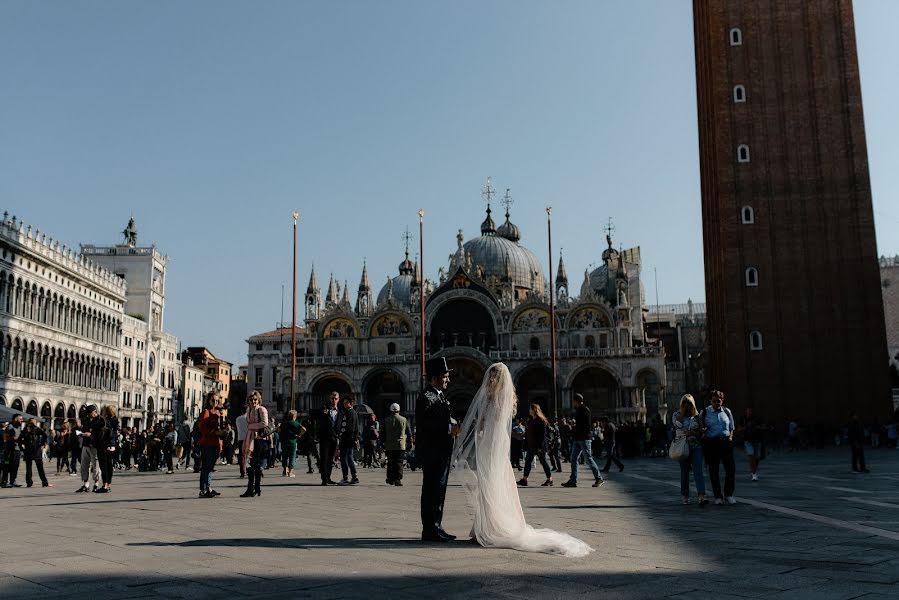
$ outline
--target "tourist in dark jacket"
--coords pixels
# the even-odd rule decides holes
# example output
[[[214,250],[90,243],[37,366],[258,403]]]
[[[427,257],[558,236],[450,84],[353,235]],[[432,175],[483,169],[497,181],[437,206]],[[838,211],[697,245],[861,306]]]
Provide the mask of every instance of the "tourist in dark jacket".
[[[866,466],[863,447],[864,443],[864,429],[859,420],[858,416],[853,410],[849,412],[850,421],[848,427],[848,442],[851,450],[852,470],[855,473],[870,473]]]
[[[590,411],[585,404],[584,397],[579,393],[575,395],[576,411],[576,421],[572,432],[571,469],[570,480],[562,484],[563,487],[577,487],[577,478],[578,460],[581,454],[584,454],[585,463],[590,467],[595,479],[593,487],[598,487],[603,484],[603,480],[592,454],[592,439],[591,416]]]
[[[118,440],[119,424],[115,408],[110,405],[103,407],[100,429],[96,438],[98,460],[102,481],[102,487],[94,489],[98,493],[109,493],[111,485],[115,459],[118,451]]]
[[[359,433],[357,413],[353,408],[353,398],[348,396],[343,399],[344,408],[340,416],[340,423],[338,431],[341,467],[343,478],[339,485],[359,484],[357,474],[354,453],[357,446]],[[348,474],[352,474],[352,479],[348,481]]]
[[[526,426],[526,435],[525,439],[527,451],[525,461],[523,477],[517,483],[521,486],[527,486],[527,480],[530,472],[534,457],[538,458],[544,470],[547,479],[541,486],[553,486],[552,472],[546,458],[546,454],[548,446],[548,434],[549,424],[539,405],[535,403],[530,406],[529,413],[530,417]]]
[[[43,460],[43,449],[47,444],[48,438],[46,433],[37,424],[35,418],[29,418],[25,425],[24,429],[21,436],[21,445],[26,466],[26,486],[30,488],[33,484],[32,464],[36,465],[37,471],[43,487],[52,487],[45,474]]]

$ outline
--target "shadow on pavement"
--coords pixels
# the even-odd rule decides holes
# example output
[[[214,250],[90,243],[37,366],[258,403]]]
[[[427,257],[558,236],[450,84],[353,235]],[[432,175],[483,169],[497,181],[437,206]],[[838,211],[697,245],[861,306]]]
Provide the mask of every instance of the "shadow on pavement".
[[[282,539],[260,538],[215,538],[213,539],[200,539],[181,542],[138,542],[126,544],[130,546],[156,546],[203,547],[236,547],[269,548],[343,548],[351,549],[360,548],[406,548],[413,546],[457,547],[462,544],[468,545],[472,543],[467,540],[461,540],[448,544],[424,542],[417,538],[288,538]]]

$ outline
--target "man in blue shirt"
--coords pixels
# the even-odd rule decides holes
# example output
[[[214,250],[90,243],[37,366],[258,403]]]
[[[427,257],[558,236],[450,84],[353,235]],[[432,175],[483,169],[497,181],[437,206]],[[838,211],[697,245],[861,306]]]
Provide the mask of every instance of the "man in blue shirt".
[[[715,498],[715,504],[721,505],[724,501],[732,505],[737,503],[733,496],[735,487],[735,466],[732,442],[735,424],[733,416],[730,410],[724,406],[724,393],[714,389],[710,394],[710,404],[701,412],[701,426],[703,430],[703,436],[702,440],[704,457],[708,465],[710,481]],[[719,467],[722,463],[725,471],[725,481],[723,499],[719,476]]]

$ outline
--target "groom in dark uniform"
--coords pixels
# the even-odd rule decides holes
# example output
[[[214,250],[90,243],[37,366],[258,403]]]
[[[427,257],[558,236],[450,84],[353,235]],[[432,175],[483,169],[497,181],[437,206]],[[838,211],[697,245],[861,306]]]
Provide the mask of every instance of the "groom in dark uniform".
[[[449,370],[445,358],[433,358],[425,362],[427,385],[418,397],[415,410],[416,424],[415,446],[416,456],[422,467],[423,476],[421,502],[422,540],[446,543],[456,538],[445,532],[441,526],[454,437],[458,432],[458,427],[451,424],[451,407],[444,394],[449,382]]]

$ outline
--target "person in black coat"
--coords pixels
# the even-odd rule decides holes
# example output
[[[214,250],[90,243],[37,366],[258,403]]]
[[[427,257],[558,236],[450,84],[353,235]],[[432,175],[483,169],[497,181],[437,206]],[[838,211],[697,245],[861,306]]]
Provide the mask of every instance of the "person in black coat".
[[[454,437],[458,432],[458,426],[452,426],[450,402],[443,395],[449,384],[449,369],[444,358],[435,358],[425,362],[427,384],[417,398],[415,411],[416,429],[415,445],[416,459],[421,465],[423,473],[421,503],[422,541],[448,542],[456,538],[442,529],[443,508],[444,504]]]
[[[578,462],[580,455],[584,455],[585,463],[592,470],[594,477],[593,487],[599,487],[604,482],[592,454],[592,426],[590,409],[586,406],[584,397],[577,392],[574,396],[576,407],[576,413],[575,424],[572,431],[571,458],[571,475],[568,481],[562,484],[563,487],[577,487],[578,469]]]
[[[338,408],[339,398],[339,392],[332,391],[329,396],[329,400],[316,415],[316,431],[319,442],[319,455],[320,459],[319,468],[322,485],[332,485],[337,484],[331,478],[332,469],[338,445],[338,428],[340,412]]]
[[[21,438],[21,444],[26,465],[26,485],[30,488],[33,484],[33,465],[36,466],[38,475],[42,483],[43,487],[52,487],[45,474],[43,460],[43,448],[47,445],[48,439],[47,435],[37,424],[35,418],[29,418],[24,428]]]
[[[358,443],[359,431],[357,412],[353,409],[353,399],[350,395],[343,399],[343,407],[339,419],[339,431],[338,431],[341,467],[343,476],[340,485],[359,484],[354,454]],[[348,474],[352,474],[352,479],[348,480]]]
[[[542,486],[553,486],[552,472],[546,458],[549,440],[549,423],[538,404],[534,403],[529,408],[529,419],[526,426],[525,442],[527,451],[525,461],[524,476],[516,483],[520,486],[527,486],[530,472],[535,455],[539,460],[547,478]]]
[[[852,472],[857,473],[870,473],[866,466],[864,454],[864,429],[859,420],[858,416],[854,411],[850,411],[849,416],[850,419],[848,427],[848,440],[851,452]]]

